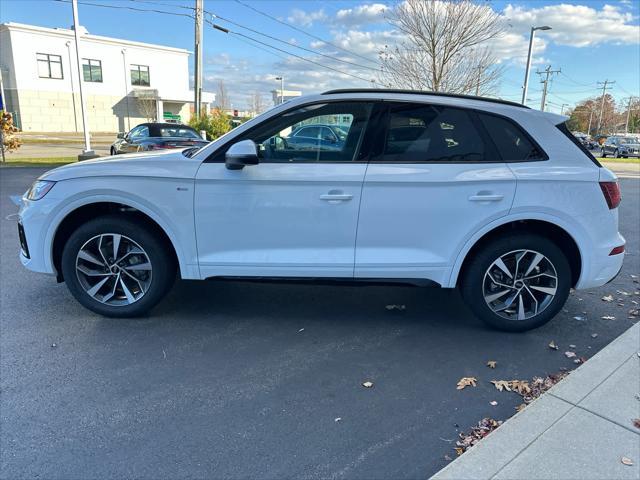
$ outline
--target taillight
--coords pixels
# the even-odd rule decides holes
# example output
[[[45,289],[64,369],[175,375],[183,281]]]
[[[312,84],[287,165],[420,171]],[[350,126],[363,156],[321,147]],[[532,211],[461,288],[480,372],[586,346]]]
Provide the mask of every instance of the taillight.
[[[617,181],[608,181],[606,182],[599,182],[601,188],[609,209],[614,209],[618,207],[621,201],[621,193]]]
[[[618,255],[624,253],[625,249],[625,245],[623,245],[613,248],[609,254],[609,256]]]

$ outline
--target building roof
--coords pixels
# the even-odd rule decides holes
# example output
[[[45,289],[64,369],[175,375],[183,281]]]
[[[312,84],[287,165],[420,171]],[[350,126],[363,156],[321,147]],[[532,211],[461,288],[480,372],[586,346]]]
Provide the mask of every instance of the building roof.
[[[161,45],[140,42],[96,35],[81,32],[81,38],[97,42],[121,46],[128,46],[140,48],[147,48],[155,50],[162,50],[173,53],[189,55],[191,53],[189,50]],[[0,24],[0,30],[5,29],[10,30],[30,32],[69,38],[74,38],[74,30],[65,28],[50,28],[11,22]]]

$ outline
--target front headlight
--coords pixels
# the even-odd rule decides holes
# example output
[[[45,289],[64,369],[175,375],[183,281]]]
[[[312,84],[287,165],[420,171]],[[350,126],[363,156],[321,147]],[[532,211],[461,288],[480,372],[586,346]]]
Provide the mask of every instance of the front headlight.
[[[26,194],[26,198],[30,200],[40,200],[49,192],[56,182],[52,181],[44,180],[36,180],[29,189]]]

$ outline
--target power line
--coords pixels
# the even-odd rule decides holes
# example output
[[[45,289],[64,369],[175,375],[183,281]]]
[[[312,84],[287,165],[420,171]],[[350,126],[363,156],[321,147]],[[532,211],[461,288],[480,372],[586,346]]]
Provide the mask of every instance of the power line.
[[[301,28],[298,27],[282,20],[239,0],[234,0],[239,4],[257,13],[273,20],[292,29],[302,33],[307,36],[350,54],[373,63],[379,63],[375,60],[371,59],[352,51],[339,46],[320,37],[310,33]]]
[[[101,4],[83,1],[79,1],[78,4],[82,5],[91,6],[114,9],[123,9],[140,12],[147,12],[163,14],[176,16],[180,16],[190,18],[194,18],[193,15],[185,14],[187,13],[171,12],[162,10],[152,9],[145,9],[134,7],[122,5],[115,5]],[[52,0],[61,3],[71,3],[71,0]]]
[[[309,49],[305,47],[299,46],[273,36],[243,25],[205,10],[205,13],[209,15],[213,18],[217,18],[223,21],[265,37],[284,44],[290,47],[300,49],[310,53],[343,63],[351,65],[360,68],[377,71],[375,68],[344,60],[337,57],[321,53],[316,50]]]
[[[573,83],[581,86],[590,87],[596,88],[596,85],[593,83],[588,84],[581,82],[579,82],[575,80],[570,77],[565,73],[564,72],[560,72],[562,76],[566,78]]]
[[[283,49],[261,41],[239,32],[235,32],[220,26],[207,19],[204,20],[215,29],[238,37],[242,37],[270,48],[302,60],[332,71],[370,83],[379,84],[372,79],[367,79],[358,75],[343,71],[338,69],[315,61],[287,51]]]

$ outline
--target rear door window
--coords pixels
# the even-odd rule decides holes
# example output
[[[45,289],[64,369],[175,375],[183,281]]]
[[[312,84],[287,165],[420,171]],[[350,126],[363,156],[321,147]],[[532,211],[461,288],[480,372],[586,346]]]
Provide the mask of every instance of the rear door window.
[[[547,158],[542,151],[530,140],[528,136],[521,128],[511,121],[499,116],[482,113],[478,113],[479,118],[491,139],[496,146],[500,155],[505,162],[515,162],[531,160],[543,160]]]
[[[385,142],[382,153],[375,161],[405,163],[428,162],[483,162],[492,157],[486,150],[485,143],[472,118],[472,113],[463,109],[421,104],[397,104],[391,106],[389,110]]]

